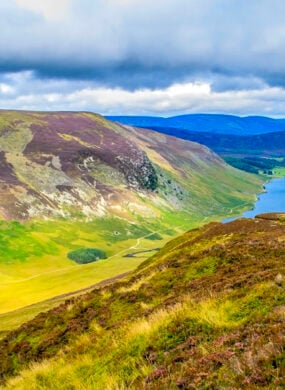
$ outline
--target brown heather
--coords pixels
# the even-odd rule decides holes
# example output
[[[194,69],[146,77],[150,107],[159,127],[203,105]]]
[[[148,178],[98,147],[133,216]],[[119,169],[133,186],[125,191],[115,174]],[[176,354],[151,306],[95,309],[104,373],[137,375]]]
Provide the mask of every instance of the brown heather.
[[[124,280],[97,289],[85,295],[68,300],[60,306],[46,313],[42,313],[10,334],[0,341],[0,371],[3,388],[14,389],[212,389],[282,389],[285,385],[285,281],[285,215],[265,214],[252,220],[242,219],[225,224],[211,223],[199,229],[192,230],[172,241]]]

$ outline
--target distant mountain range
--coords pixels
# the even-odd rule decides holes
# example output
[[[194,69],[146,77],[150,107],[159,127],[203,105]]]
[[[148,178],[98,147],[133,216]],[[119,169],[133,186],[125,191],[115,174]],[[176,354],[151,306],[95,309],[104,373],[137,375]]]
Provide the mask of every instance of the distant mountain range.
[[[200,132],[174,128],[152,126],[148,128],[164,134],[175,136],[179,138],[199,143],[205,145],[220,154],[237,154],[260,155],[281,156],[285,155],[285,131],[276,132],[246,136],[242,136],[230,134],[215,134],[208,132]]]
[[[162,117],[140,116],[108,116],[107,118],[113,121],[119,122],[126,125],[139,126],[137,127],[175,128],[182,129],[194,132],[206,132],[211,133],[240,135],[245,136],[275,132],[285,131],[285,119],[275,119],[267,117],[257,116],[240,117],[231,115],[209,114],[188,114],[166,118]]]
[[[285,165],[285,120],[254,116],[250,117],[241,117],[226,115],[198,114],[193,114],[169,118],[120,116],[110,118],[120,123],[136,126],[146,129],[150,129],[165,134],[204,145],[210,148],[223,157],[228,163],[237,168],[253,173],[267,173],[271,175],[274,168]],[[284,158],[275,160],[278,157]],[[253,157],[254,159],[248,160]]]

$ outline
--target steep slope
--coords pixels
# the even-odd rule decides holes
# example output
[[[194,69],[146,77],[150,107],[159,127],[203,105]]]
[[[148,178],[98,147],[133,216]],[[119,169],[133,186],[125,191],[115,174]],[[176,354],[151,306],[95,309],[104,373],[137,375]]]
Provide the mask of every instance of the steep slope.
[[[0,191],[1,195],[0,216],[4,219],[13,219],[22,220],[41,217],[83,217],[90,218],[114,215],[132,220],[135,214],[145,217],[161,215],[161,210],[184,210],[187,206],[188,212],[201,213],[200,201],[202,196],[204,209],[211,209],[223,214],[219,209],[227,193],[229,203],[249,198],[244,194],[256,191],[250,183],[254,179],[244,176],[230,168],[208,149],[196,144],[178,140],[152,132],[146,135],[143,131],[124,127],[108,121],[98,115],[87,113],[43,113],[0,111]]]
[[[178,128],[160,127],[151,126],[148,128],[158,132],[205,145],[213,150],[225,159],[226,162],[239,169],[256,174],[260,173],[272,175],[272,174],[284,176],[285,156],[285,131],[254,135],[250,136],[244,136],[229,134],[221,134],[206,132],[191,131]]]
[[[167,118],[159,117],[135,116],[108,116],[109,119],[123,124],[142,127],[162,127],[175,128],[198,132],[205,132],[222,134],[245,135],[265,134],[265,133],[285,131],[285,119],[275,119],[266,117],[256,116],[242,117],[230,115],[208,114],[190,114],[186,115],[176,116]]]
[[[33,320],[11,333],[0,342],[0,371],[3,384],[10,376],[20,373],[19,378],[10,380],[2,387],[8,389],[69,389],[73,388],[96,389],[207,389],[226,388],[235,389],[264,388],[273,389],[282,388],[284,384],[284,348],[285,344],[284,321],[285,287],[284,281],[285,239],[285,214],[266,214],[253,220],[243,219],[226,224],[211,223],[199,229],[192,230],[167,244],[161,251],[141,265],[128,279],[93,291],[84,296],[69,300],[57,308],[39,315]],[[21,371],[36,360],[27,370]]]

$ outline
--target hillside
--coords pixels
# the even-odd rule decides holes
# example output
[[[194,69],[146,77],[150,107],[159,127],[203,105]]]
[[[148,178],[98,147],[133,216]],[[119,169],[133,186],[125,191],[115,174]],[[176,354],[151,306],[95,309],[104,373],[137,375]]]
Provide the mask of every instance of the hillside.
[[[192,131],[176,128],[150,126],[149,128],[158,132],[205,145],[213,150],[225,159],[227,163],[239,169],[256,174],[260,173],[284,176],[285,168],[285,131],[254,135],[250,136],[244,136],[229,134],[221,134],[206,132],[202,132]]]
[[[206,132],[211,133],[239,135],[247,136],[259,134],[263,134],[273,132],[278,132],[285,131],[285,119],[275,119],[266,117],[256,116],[242,117],[230,115],[210,114],[187,114],[189,115],[184,115],[165,118],[161,117],[133,116],[108,116],[109,119],[123,124],[141,127],[152,128],[152,127],[184,129],[184,130],[196,132]]]
[[[254,135],[250,136],[242,136],[230,134],[215,134],[208,132],[204,132],[190,131],[182,129],[150,126],[149,128],[158,132],[205,145],[219,154],[226,155],[236,155],[234,154],[243,155],[273,156],[274,157],[285,156],[285,131]]]
[[[203,146],[171,138],[152,132],[146,134],[140,130],[112,123],[97,115],[86,113],[48,113],[0,111],[0,169],[1,197],[0,216],[7,220],[23,220],[32,218],[56,216],[65,217],[101,217],[110,214],[132,219],[132,215],[138,213],[142,216],[159,215],[161,208],[180,210],[191,204],[192,210],[197,209],[197,191],[194,187],[198,185],[203,197],[205,188],[211,199],[211,207],[216,208],[214,199],[224,198],[223,191],[219,190],[220,185],[212,189],[210,183],[204,185],[201,176],[202,171],[205,181],[214,174],[221,185],[226,185],[233,199],[236,195],[234,191],[250,178],[239,176],[238,172],[231,169],[211,151]],[[203,206],[207,208],[210,204],[205,193]],[[230,191],[234,179],[241,181]]]
[[[262,191],[262,181],[257,177],[241,173],[228,165],[209,149],[198,144],[176,139],[151,131],[146,134],[143,130],[126,127],[108,121],[102,117],[91,113],[2,111],[0,115],[0,259],[0,314],[95,284],[100,281],[132,270],[175,235],[208,220],[224,217],[251,208],[257,192]],[[90,253],[102,253],[102,260],[96,255],[89,257]],[[74,261],[74,251],[79,258]],[[81,264],[85,259],[88,264]]]
[[[228,388],[233,389],[284,388],[284,348],[285,344],[284,323],[285,286],[284,282],[285,238],[285,214],[265,214],[252,220],[242,219],[225,224],[211,223],[198,229],[192,230],[170,242],[159,252],[144,263],[126,279],[109,286],[98,288],[86,295],[69,300],[47,313],[40,314],[33,320],[7,335],[0,343],[0,370],[3,388],[8,389],[114,389],[207,389]],[[16,379],[8,379],[18,374]]]

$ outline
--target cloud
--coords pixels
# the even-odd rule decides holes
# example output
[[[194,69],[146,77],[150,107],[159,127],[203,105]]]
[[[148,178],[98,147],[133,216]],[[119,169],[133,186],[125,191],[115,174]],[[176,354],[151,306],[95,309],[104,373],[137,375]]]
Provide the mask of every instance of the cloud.
[[[196,112],[223,113],[246,115],[284,116],[285,89],[279,87],[273,87],[263,84],[251,89],[240,89],[220,91],[214,90],[209,82],[198,82],[176,83],[164,88],[149,89],[149,88],[129,90],[118,87],[114,88],[101,86],[95,83],[91,85],[88,80],[79,82],[75,80],[40,80],[34,77],[33,72],[25,72],[21,73],[9,74],[0,82],[10,89],[10,93],[2,93],[0,88],[0,104],[2,108],[34,110],[77,110],[98,112],[107,115],[115,114],[160,115],[168,116],[187,112],[192,113]]]
[[[32,69],[42,77],[60,77],[96,79],[110,85],[131,88],[157,86],[163,85],[162,78],[169,84],[194,76],[199,72],[228,74],[234,76],[255,76],[276,84],[284,81],[285,58],[282,54],[285,50],[285,4],[283,0],[252,0],[248,2],[241,2],[237,0],[158,0],[69,0],[16,0],[17,7],[3,6],[15,16],[1,27],[0,47],[2,55],[2,69],[7,71]],[[26,9],[45,15],[46,20],[42,21],[27,15]],[[65,16],[62,22],[55,25],[53,19]],[[128,73],[132,78],[129,84]]]
[[[219,98],[228,93],[234,98],[238,92],[250,96],[250,105],[253,100],[253,91],[282,90],[285,86],[285,5],[284,0],[253,0],[249,1],[231,0],[44,0],[11,0],[7,2],[0,2],[1,29],[0,42],[0,78],[4,84],[12,85],[15,90],[15,98],[19,98],[19,106],[25,96],[49,93],[53,96],[62,95],[64,100],[76,91],[122,91],[139,100],[142,93],[146,96],[161,96],[161,107],[169,105],[160,91],[169,91],[175,85],[209,85],[211,90],[210,96],[217,94]],[[26,75],[31,74],[30,83],[37,91],[30,91]],[[15,79],[6,81],[5,77],[12,74]],[[112,99],[109,107],[101,106],[108,111],[113,107]],[[20,75],[21,81],[15,81],[16,73]],[[129,103],[125,106],[118,105],[128,111]],[[263,102],[256,110],[265,108]],[[236,110],[234,100],[231,109]],[[225,110],[230,109],[225,101]],[[86,108],[91,106],[86,100]],[[43,90],[38,92],[39,84]],[[202,104],[200,109],[208,107]],[[64,84],[66,92],[61,89]],[[199,110],[198,102],[195,107]]]
[[[0,93],[4,95],[6,94],[10,94],[14,92],[13,86],[12,88],[10,85],[4,83],[0,83]]]
[[[16,0],[16,3],[18,6],[39,14],[41,15],[46,19],[52,21],[56,21],[64,19],[69,10],[71,4],[71,0],[41,0],[43,1],[35,0]]]

